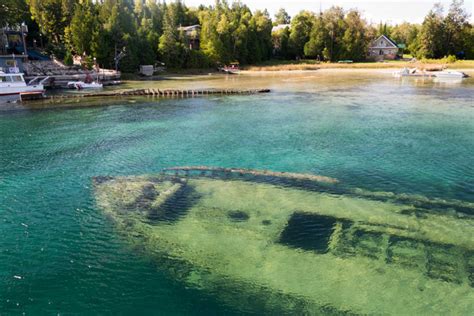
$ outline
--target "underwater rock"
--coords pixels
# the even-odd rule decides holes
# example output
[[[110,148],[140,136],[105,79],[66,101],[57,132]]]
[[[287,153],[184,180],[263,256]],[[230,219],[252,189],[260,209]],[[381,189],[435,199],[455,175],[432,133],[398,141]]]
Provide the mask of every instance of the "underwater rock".
[[[245,212],[241,211],[229,211],[228,215],[230,219],[231,219],[234,221],[246,221],[249,219],[249,215]]]
[[[113,179],[113,177],[109,176],[97,176],[93,177],[93,179],[94,183],[98,184],[102,184]]]

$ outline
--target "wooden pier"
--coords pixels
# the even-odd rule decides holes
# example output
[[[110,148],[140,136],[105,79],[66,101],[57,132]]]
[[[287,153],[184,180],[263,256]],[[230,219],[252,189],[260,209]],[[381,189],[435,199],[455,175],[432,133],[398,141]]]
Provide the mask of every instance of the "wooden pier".
[[[219,95],[248,95],[265,93],[269,93],[271,89],[131,89],[129,90],[123,90],[107,92],[96,92],[80,94],[74,94],[54,95],[46,96],[42,99],[50,100],[71,99],[81,98],[112,97],[146,96],[150,96],[158,98],[189,98],[202,96]]]

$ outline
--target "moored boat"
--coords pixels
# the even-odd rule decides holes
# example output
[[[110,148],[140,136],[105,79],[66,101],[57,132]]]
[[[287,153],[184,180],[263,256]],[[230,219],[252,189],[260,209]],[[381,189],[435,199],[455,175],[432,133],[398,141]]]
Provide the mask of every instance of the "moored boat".
[[[460,79],[468,77],[465,73],[458,71],[442,71],[440,72],[436,72],[435,76],[438,78],[447,79]]]
[[[238,62],[234,62],[229,65],[224,66],[222,67],[218,67],[218,70],[227,74],[239,74],[240,72],[240,66]]]
[[[71,81],[67,83],[68,88],[73,89],[81,90],[86,89],[101,89],[103,88],[103,84],[98,82],[94,82],[86,83],[82,81]]]
[[[112,219],[120,233],[139,249],[155,259],[159,267],[187,286],[213,294],[227,303],[235,305],[257,305],[274,313],[319,314],[323,313],[376,314],[469,314],[474,305],[474,203],[429,198],[348,188],[334,179],[322,176],[237,169],[197,167],[181,167],[168,169],[157,175],[94,178],[95,195],[98,204],[105,214]]]
[[[35,83],[38,81],[34,79],[27,84],[25,81],[23,73],[5,73],[0,70],[0,96],[19,96],[23,93],[42,94],[44,93],[44,88],[42,81]]]

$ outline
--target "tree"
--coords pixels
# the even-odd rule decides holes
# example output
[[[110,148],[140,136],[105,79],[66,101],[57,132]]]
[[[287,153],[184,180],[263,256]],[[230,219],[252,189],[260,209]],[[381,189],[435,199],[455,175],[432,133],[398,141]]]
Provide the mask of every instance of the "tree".
[[[0,5],[0,28],[8,24],[17,24],[23,22],[29,18],[28,13],[28,8],[27,4],[25,0],[2,0],[2,2]]]
[[[255,30],[254,28],[255,35],[258,39],[258,49],[260,52],[260,56],[256,56],[254,62],[259,62],[263,60],[269,59],[271,57],[272,49],[272,40],[271,36],[272,26],[272,22],[268,13],[265,9],[264,11],[257,10],[252,18],[255,24]]]
[[[342,40],[343,52],[341,52],[342,58],[351,60],[358,61],[364,60],[367,53],[368,46],[369,40],[366,35],[366,23],[361,17],[360,13],[355,10],[351,10],[347,15],[345,19],[345,29],[344,34]]]
[[[466,45],[466,36],[468,36],[469,32],[465,32],[465,29],[470,27],[468,20],[469,16],[467,12],[463,9],[464,0],[453,0],[450,6],[449,12],[444,20],[444,26],[446,50],[446,55],[454,55],[458,54],[464,50]]]
[[[323,13],[323,19],[329,36],[325,46],[326,46],[325,53],[323,52],[324,58],[330,60],[335,61],[341,58],[345,54],[344,48],[344,44],[342,41],[345,31],[344,10],[340,7],[332,7]]]
[[[74,11],[75,1],[73,0],[29,0],[30,11],[33,19],[37,22],[40,27],[42,33],[55,45],[62,45],[64,36],[65,29],[70,23]]]
[[[273,54],[277,57],[282,58],[289,58],[290,54],[289,49],[289,38],[290,34],[289,27],[286,27],[272,33],[272,41],[274,50]]]
[[[299,58],[304,56],[304,48],[305,44],[309,41],[311,30],[313,26],[314,20],[314,13],[307,11],[302,11],[294,17],[291,22],[291,28],[289,40],[289,44],[291,48],[292,56]]]
[[[304,53],[306,56],[321,59],[323,55],[323,52],[328,41],[328,33],[325,26],[322,16],[321,15],[315,19],[310,35],[309,41],[305,44],[304,49]]]
[[[84,0],[81,2],[76,3],[74,14],[68,27],[66,27],[65,34],[66,41],[72,49],[72,50],[78,54],[85,54],[89,55],[92,51],[91,46],[93,39],[94,31],[95,33],[97,19],[94,6],[91,0]]]
[[[417,57],[440,58],[444,56],[444,24],[442,12],[443,12],[443,8],[437,3],[432,10],[428,14],[423,21],[419,37],[419,48],[417,52]]]
[[[412,53],[416,52],[417,42],[417,37],[419,33],[420,29],[419,25],[406,22],[393,26],[391,33],[391,38],[396,42],[405,44],[406,47],[405,52]]]
[[[291,20],[291,18],[287,12],[284,8],[280,8],[278,12],[275,15],[275,23],[276,25],[285,24],[290,24]]]
[[[177,26],[176,24],[178,20],[175,10],[169,9],[166,12],[163,25],[163,33],[159,40],[158,51],[161,57],[161,60],[165,62],[167,66],[172,67],[181,67],[183,59],[184,51],[184,46],[179,41],[179,36]],[[181,33],[181,39],[183,36]]]

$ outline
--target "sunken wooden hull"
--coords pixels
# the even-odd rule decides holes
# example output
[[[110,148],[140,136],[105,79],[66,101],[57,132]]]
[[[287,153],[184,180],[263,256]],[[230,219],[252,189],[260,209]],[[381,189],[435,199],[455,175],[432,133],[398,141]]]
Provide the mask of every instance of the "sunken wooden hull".
[[[332,314],[467,314],[474,309],[474,204],[458,201],[431,200],[424,197],[346,189],[334,179],[319,176],[204,167],[170,168],[157,175],[130,177],[96,177],[94,181],[97,203],[106,215],[113,220],[118,232],[145,254],[156,260],[158,267],[186,286],[199,289],[243,311],[279,313]]]

